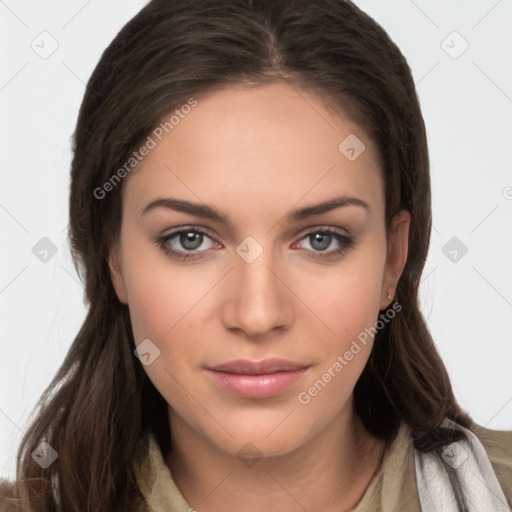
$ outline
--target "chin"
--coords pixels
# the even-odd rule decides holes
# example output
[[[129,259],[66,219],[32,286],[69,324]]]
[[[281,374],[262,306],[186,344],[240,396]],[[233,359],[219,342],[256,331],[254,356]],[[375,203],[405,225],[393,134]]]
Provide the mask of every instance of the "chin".
[[[233,437],[223,436],[222,439],[212,439],[219,449],[231,456],[235,456],[241,460],[245,458],[278,457],[290,454],[301,447],[306,440],[307,433],[304,429],[304,422],[301,426],[290,423],[285,426],[275,422],[270,429],[268,423],[259,421],[261,422],[249,422],[242,424],[237,424],[235,428],[227,428]]]

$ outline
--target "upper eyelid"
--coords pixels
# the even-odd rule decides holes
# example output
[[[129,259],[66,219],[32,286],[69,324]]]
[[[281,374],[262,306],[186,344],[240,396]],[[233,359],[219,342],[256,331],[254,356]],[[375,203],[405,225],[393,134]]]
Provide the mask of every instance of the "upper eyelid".
[[[218,241],[216,236],[211,234],[212,233],[209,229],[202,226],[184,226],[186,227],[175,228],[167,233],[162,234],[160,238],[164,239],[171,239],[180,234],[184,232],[198,232],[206,235],[217,242]]]

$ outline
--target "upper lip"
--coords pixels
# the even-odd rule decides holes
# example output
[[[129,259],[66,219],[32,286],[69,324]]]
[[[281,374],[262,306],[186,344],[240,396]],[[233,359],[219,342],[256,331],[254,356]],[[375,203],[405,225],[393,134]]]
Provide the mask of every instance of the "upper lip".
[[[235,360],[226,362],[209,368],[211,370],[221,372],[246,375],[258,375],[289,371],[296,371],[304,369],[308,366],[303,364],[277,358],[258,361],[242,360]]]

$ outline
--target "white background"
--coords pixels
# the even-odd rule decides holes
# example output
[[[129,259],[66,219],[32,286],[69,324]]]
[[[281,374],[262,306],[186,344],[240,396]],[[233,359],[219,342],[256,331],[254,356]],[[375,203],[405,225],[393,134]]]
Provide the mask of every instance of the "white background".
[[[355,3],[382,24],[406,56],[416,81],[429,138],[433,192],[434,231],[421,289],[421,306],[451,375],[457,399],[479,424],[498,429],[512,429],[511,327],[512,307],[512,167],[510,161],[512,135],[512,0],[431,0],[359,0]],[[0,114],[1,174],[0,197],[1,254],[0,267],[0,477],[14,478],[16,449],[36,401],[60,365],[84,317],[83,293],[70,257],[67,242],[68,177],[71,156],[69,143],[86,82],[101,54],[118,31],[146,2],[139,0],[45,0],[0,0]],[[44,236],[56,245],[57,254],[44,264],[32,252],[32,247]],[[441,250],[453,236],[457,237],[469,250],[454,263]],[[53,37],[59,48],[44,60],[30,46],[40,44],[42,37],[48,50]],[[464,41],[452,32],[457,31],[470,47],[457,58],[451,58],[464,48]]]

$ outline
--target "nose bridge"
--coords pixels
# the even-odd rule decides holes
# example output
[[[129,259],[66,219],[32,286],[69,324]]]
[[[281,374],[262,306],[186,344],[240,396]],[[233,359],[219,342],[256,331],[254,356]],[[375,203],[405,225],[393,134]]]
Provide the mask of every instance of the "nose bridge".
[[[287,326],[291,321],[292,306],[290,295],[281,281],[276,276],[282,271],[277,263],[275,254],[271,247],[264,248],[253,237],[247,237],[236,249],[238,256],[231,277],[233,285],[230,301],[229,313],[226,320],[228,326],[242,329],[251,336],[260,336],[266,332],[279,327]]]

